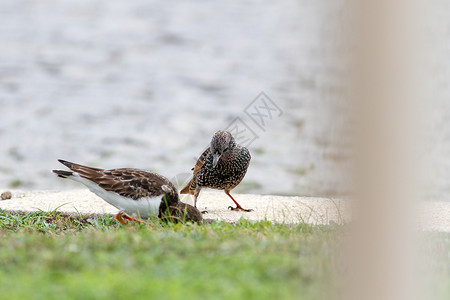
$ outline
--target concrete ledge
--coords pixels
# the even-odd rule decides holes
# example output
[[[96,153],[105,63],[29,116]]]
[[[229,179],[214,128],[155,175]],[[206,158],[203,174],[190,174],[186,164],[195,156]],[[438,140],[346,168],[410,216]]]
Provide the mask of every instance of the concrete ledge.
[[[231,211],[227,208],[234,203],[222,192],[205,191],[199,196],[198,209],[209,211],[204,215],[204,219],[220,220],[231,222],[235,222],[242,218],[254,221],[267,219],[267,220],[280,223],[295,224],[302,222],[313,224],[327,224],[334,222],[341,224],[351,221],[351,210],[348,201],[328,198],[298,197],[291,197],[264,195],[234,194],[236,200],[245,208],[253,208],[254,212],[241,212]],[[34,212],[40,210],[47,211],[56,210],[63,213],[76,215],[80,213],[86,215],[115,214],[119,211],[85,188],[79,190],[57,191],[31,191],[27,192],[17,191],[12,191],[12,199],[0,201],[0,209],[12,211]],[[418,227],[423,230],[430,230],[450,232],[450,202],[426,202],[421,205],[421,214],[418,223]],[[182,201],[192,204],[192,197],[183,195]],[[382,215],[379,221],[382,222]]]

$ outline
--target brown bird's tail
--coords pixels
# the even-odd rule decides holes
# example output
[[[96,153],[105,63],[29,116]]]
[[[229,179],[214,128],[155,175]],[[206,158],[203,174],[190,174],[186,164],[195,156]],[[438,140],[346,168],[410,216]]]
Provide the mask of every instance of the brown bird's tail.
[[[62,178],[66,178],[73,175],[73,172],[62,170],[52,170],[52,172],[56,174],[58,176]]]
[[[189,183],[180,191],[180,194],[194,194],[194,190],[190,188],[194,184],[193,180],[195,179],[191,179]]]

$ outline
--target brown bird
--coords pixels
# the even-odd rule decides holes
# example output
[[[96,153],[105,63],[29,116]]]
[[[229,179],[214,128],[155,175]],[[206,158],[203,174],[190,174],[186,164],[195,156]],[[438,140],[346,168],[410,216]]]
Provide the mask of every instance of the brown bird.
[[[237,207],[228,207],[232,210],[252,211],[252,209],[243,209],[238,202],[230,195],[230,191],[236,187],[243,179],[247,171],[251,157],[249,150],[247,148],[237,145],[232,135],[226,131],[219,131],[214,134],[209,147],[203,153],[197,161],[193,169],[193,177],[189,183],[181,190],[180,194],[190,194],[194,195],[194,208],[196,205],[198,196],[202,188],[209,188],[223,190],[233,201]]]
[[[178,219],[189,221],[198,222],[202,222],[202,215],[197,209],[187,204],[180,202],[177,190],[167,178],[155,173],[137,169],[124,168],[107,170],[89,167],[62,160],[57,160],[73,171],[57,170],[53,170],[54,173],[63,178],[68,178],[80,182],[89,188],[95,194],[121,211],[115,216],[119,222],[123,224],[129,223],[125,220],[141,222],[130,216],[134,216],[141,218],[148,218],[152,216],[167,219],[168,215],[173,220]]]

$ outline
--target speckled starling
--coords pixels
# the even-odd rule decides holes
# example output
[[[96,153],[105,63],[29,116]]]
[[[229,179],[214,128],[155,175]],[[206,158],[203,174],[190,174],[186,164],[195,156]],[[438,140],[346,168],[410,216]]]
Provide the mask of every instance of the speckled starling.
[[[129,221],[140,221],[130,216],[135,216],[139,218],[148,218],[152,216],[167,219],[198,222],[202,222],[202,215],[197,209],[187,204],[180,202],[177,190],[174,186],[167,178],[155,173],[137,169],[123,168],[107,170],[89,167],[69,162],[62,160],[58,160],[72,171],[58,170],[52,171],[60,177],[72,179],[81,183],[88,187],[91,191],[104,200],[120,210],[116,217],[120,223],[125,224]]]
[[[250,151],[246,148],[238,145],[232,135],[226,131],[217,131],[214,135],[208,148],[203,153],[197,161],[193,169],[193,177],[186,187],[181,190],[181,194],[194,194],[194,207],[196,207],[197,198],[202,188],[209,188],[223,190],[233,201],[236,205],[236,208],[230,206],[231,210],[240,210],[249,212],[251,209],[243,209],[236,200],[230,195],[230,191],[236,187],[243,179],[247,171],[251,158]]]

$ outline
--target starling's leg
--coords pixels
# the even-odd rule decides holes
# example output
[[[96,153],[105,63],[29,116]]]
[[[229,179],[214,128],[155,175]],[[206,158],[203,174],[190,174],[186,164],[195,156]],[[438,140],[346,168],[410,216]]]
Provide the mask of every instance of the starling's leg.
[[[194,207],[197,208],[196,205],[196,201],[197,203],[198,196],[201,190],[201,187],[197,187],[194,192]],[[208,213],[208,211],[204,210],[200,212],[203,214]]]
[[[194,207],[197,208],[196,205],[197,199],[199,194],[201,190],[201,187],[196,187],[195,191],[194,192]]]
[[[137,223],[142,223],[142,221],[136,219],[129,216],[122,212],[119,212],[116,216],[116,220],[120,222],[120,223],[124,225],[128,224],[128,221],[139,222]]]
[[[253,209],[246,209],[242,208],[238,202],[230,195],[229,191],[224,190],[226,191],[225,192],[233,201],[237,206],[236,208],[229,206],[230,209],[234,211],[239,210],[249,212],[253,211]]]

